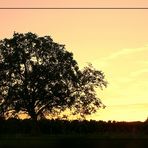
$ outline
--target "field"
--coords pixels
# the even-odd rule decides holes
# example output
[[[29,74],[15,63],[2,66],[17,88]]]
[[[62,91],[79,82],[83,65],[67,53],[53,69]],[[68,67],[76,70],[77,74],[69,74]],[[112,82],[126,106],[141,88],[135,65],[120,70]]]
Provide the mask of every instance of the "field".
[[[93,148],[107,148],[105,147],[114,148],[116,147],[121,148],[139,148],[148,147],[148,137],[143,135],[143,136],[140,137],[140,135],[136,137],[137,136],[127,135],[102,135],[94,135],[88,134],[90,135],[42,135],[38,136],[32,135],[33,136],[23,135],[5,135],[1,136],[0,141],[0,147],[19,147],[23,148],[32,147],[45,147],[56,148],[60,147],[64,148],[66,147],[79,148],[79,147],[84,148],[88,147]]]
[[[76,121],[52,120],[41,120],[37,122],[37,123],[31,120],[26,120],[11,119],[7,120],[0,120],[0,148],[5,147],[17,148],[15,147],[27,148],[31,147],[34,148],[38,147],[61,148],[80,148],[78,147],[84,148],[88,147],[89,148],[117,148],[115,147],[122,148],[139,148],[148,147],[148,122],[119,122],[89,121],[82,121],[74,120]]]

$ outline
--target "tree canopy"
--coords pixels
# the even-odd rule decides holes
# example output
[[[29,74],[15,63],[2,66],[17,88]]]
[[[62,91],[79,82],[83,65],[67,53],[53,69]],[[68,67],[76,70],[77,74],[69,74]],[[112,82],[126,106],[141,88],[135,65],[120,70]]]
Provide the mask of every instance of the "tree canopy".
[[[29,115],[32,119],[36,120],[41,118],[45,118],[51,114],[57,113],[59,114],[67,109],[67,108],[71,110],[74,115],[78,114],[83,117],[92,113],[96,112],[98,108],[104,106],[100,99],[97,97],[95,89],[97,87],[102,88],[107,85],[103,71],[95,70],[92,65],[89,65],[82,70],[80,70],[77,61],[73,59],[73,54],[65,49],[65,46],[54,42],[50,36],[39,37],[39,36],[30,32],[25,34],[21,33],[14,33],[12,38],[0,40],[0,115],[6,118],[17,116],[21,113],[25,113]]]

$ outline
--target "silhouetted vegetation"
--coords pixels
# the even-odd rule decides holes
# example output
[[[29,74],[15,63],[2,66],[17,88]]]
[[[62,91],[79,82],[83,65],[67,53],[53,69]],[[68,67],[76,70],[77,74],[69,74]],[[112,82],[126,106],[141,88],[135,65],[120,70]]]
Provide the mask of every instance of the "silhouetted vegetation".
[[[99,108],[104,106],[100,99],[97,96],[95,91],[97,87],[102,88],[107,86],[107,82],[102,71],[95,70],[91,64],[86,67],[82,70],[80,70],[77,62],[75,61],[71,52],[66,51],[65,46],[54,42],[49,36],[39,37],[35,34],[31,33],[22,34],[14,33],[13,38],[0,40],[0,146],[17,146],[21,147],[36,146],[45,146],[46,144],[51,147],[76,147],[81,143],[80,147],[113,147],[118,146],[122,147],[127,146],[123,141],[108,141],[104,139],[127,139],[125,138],[134,139],[138,138],[144,139],[148,139],[148,121],[142,122],[125,122],[107,121],[109,122],[90,120],[91,121],[84,120],[85,116],[96,112]],[[69,120],[53,119],[52,116],[57,117],[67,109],[76,116],[83,118],[83,120]],[[29,119],[19,120],[20,114],[26,114]],[[128,147],[137,146],[137,142],[136,144],[130,141]],[[50,117],[51,120],[47,120],[46,117]],[[20,145],[15,143],[19,141]],[[140,143],[140,146],[146,144]],[[62,116],[66,119],[66,116]],[[10,141],[13,137],[14,139]]]
[[[25,34],[14,33],[13,37],[9,39],[5,39],[0,41],[0,115],[5,118],[16,117],[21,114],[27,114],[31,118],[35,120],[39,119],[43,119],[50,115],[55,115],[59,114],[67,109],[67,108],[71,111],[72,115],[78,115],[81,117],[86,117],[84,116],[96,112],[97,108],[104,107],[101,101],[96,95],[95,90],[96,86],[102,88],[107,85],[103,72],[96,70],[90,64],[82,70],[80,70],[78,65],[71,52],[66,51],[65,46],[54,42],[50,36],[39,37],[35,34],[30,32]]]
[[[1,119],[0,122],[0,133],[1,135],[8,134],[25,134],[32,135],[30,134],[41,135],[45,135],[45,134],[49,135],[60,134],[65,135],[69,134],[70,135],[77,134],[82,135],[91,134],[102,135],[102,139],[104,134],[106,134],[106,136],[118,134],[124,134],[128,136],[130,134],[134,135],[139,134],[143,134],[147,135],[148,133],[148,123],[146,122],[118,122],[112,121],[114,122],[109,121],[109,122],[90,120],[92,121],[82,120],[84,121],[75,120],[71,121],[65,120],[57,120],[59,119],[53,120],[49,120],[45,119],[43,120],[39,120],[37,123],[30,119],[21,120],[19,119],[11,118],[7,120]]]
[[[123,148],[132,147],[130,148],[148,147],[148,122],[119,122],[111,121],[107,122],[90,120],[92,121],[83,120],[85,121],[73,120],[74,121],[61,120],[39,120],[37,123],[30,119],[21,120],[19,119],[12,118],[7,120],[1,119],[0,122],[0,147],[39,147],[50,147],[54,148],[65,147],[70,147],[74,148],[79,147],[85,147],[100,148],[108,147],[113,148],[117,147]]]

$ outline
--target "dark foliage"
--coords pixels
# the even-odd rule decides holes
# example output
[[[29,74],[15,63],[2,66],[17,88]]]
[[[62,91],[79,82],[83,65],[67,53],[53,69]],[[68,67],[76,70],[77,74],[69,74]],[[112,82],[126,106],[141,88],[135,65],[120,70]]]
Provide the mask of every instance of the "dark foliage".
[[[65,46],[54,42],[49,36],[39,37],[35,34],[31,33],[22,34],[14,33],[13,37],[9,39],[5,39],[0,41],[0,111],[1,117],[9,118],[10,117],[15,117],[22,113],[28,114],[31,118],[35,120],[43,118],[51,114],[59,114],[63,111],[68,108],[72,111],[73,114],[77,115],[79,114],[82,118],[89,114],[96,112],[97,109],[103,106],[102,102],[100,100],[96,95],[95,91],[95,87],[102,87],[107,85],[107,82],[105,81],[104,74],[100,71],[96,70],[90,65],[82,70],[80,70],[78,64],[73,58],[73,54],[65,50]]]
[[[34,121],[29,119],[21,120],[13,118],[6,120],[1,119],[0,122],[0,133],[1,135],[8,134],[27,134],[31,135],[33,134],[37,135],[48,134],[74,134],[103,134],[107,133],[107,134],[111,133],[111,134],[115,133],[126,134],[132,133],[130,134],[137,134],[141,133],[144,134],[148,134],[148,124],[145,122],[113,122],[95,121],[93,120],[89,121],[85,120],[81,121],[77,120],[70,121],[64,120],[49,120],[43,119],[45,120],[39,120],[38,122],[34,122]]]

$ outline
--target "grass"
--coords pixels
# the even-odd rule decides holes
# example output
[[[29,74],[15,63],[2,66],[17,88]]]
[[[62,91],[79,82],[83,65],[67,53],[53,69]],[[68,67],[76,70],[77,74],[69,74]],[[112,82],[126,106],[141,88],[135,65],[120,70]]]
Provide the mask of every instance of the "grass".
[[[148,147],[148,136],[146,135],[135,135],[121,134],[117,134],[111,133],[113,134],[104,133],[103,135],[99,134],[78,135],[73,135],[75,134],[69,135],[23,135],[19,134],[13,135],[4,135],[0,137],[0,148],[3,147],[16,147],[27,148],[32,147],[32,148],[36,147],[40,147],[45,148],[43,147],[56,148],[64,148],[68,147],[75,148],[80,148],[78,147],[84,148],[88,147],[89,148],[108,148],[106,147],[113,148],[117,147],[120,148],[139,148]]]

